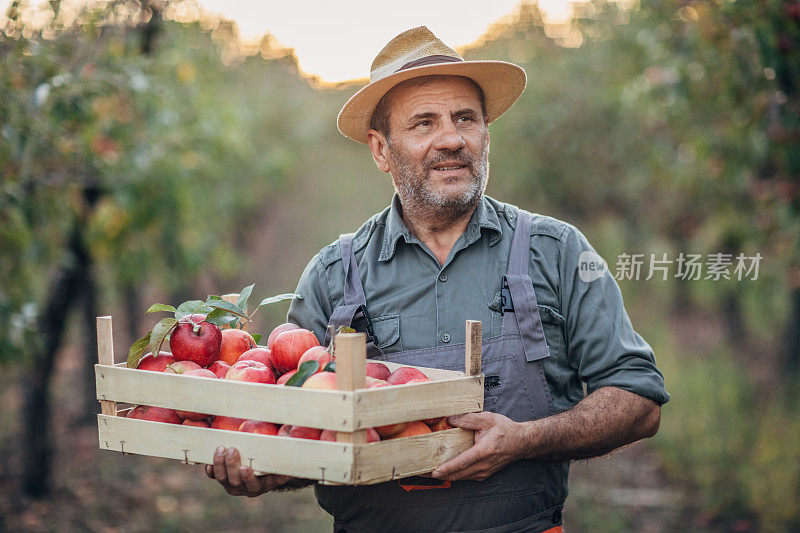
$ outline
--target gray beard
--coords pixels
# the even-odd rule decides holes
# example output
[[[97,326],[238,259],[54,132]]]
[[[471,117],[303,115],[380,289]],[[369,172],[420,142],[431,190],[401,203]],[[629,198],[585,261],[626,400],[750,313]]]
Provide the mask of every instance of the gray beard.
[[[470,157],[468,162],[471,169],[472,178],[466,188],[459,195],[451,196],[432,188],[425,174],[437,161],[429,162],[421,175],[416,174],[414,168],[395,149],[390,152],[398,176],[394,177],[395,190],[400,200],[404,213],[410,214],[415,218],[427,221],[441,227],[461,218],[477,205],[487,185],[489,173],[489,149],[488,138],[477,160]]]

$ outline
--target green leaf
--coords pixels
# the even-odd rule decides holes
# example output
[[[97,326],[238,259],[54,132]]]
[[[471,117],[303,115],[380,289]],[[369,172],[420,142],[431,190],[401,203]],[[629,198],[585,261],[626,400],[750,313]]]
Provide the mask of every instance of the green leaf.
[[[287,386],[294,386],[299,387],[303,385],[308,378],[319,370],[319,362],[315,360],[310,360],[303,363],[299,366],[297,371],[286,383]]]
[[[244,311],[238,306],[224,300],[209,300],[205,302],[207,306],[217,309],[223,309],[230,312],[234,315],[247,319],[248,318]]]
[[[211,308],[204,305],[204,301],[200,300],[192,300],[181,303],[175,311],[175,318],[179,318],[195,313],[201,313],[206,314],[212,311]]]
[[[295,298],[300,295],[293,293],[285,293],[263,299],[259,304],[258,307],[259,308],[263,306],[278,302]]]
[[[246,311],[247,307],[247,302],[254,288],[254,283],[242,289],[240,293],[237,302],[237,306]]]
[[[169,334],[178,322],[175,318],[164,318],[155,325],[151,333],[150,342],[151,351],[157,355],[160,351],[162,345]]]
[[[345,326],[340,326],[337,331],[337,334],[344,333],[356,333],[356,331],[354,328]]]
[[[136,340],[130,348],[127,360],[127,366],[130,368],[136,368],[140,360],[144,354],[150,342],[151,334],[153,332],[148,332],[146,335]]]
[[[330,361],[332,362],[327,363],[323,371],[334,372],[335,372],[335,361]]]
[[[220,308],[216,308],[211,311],[206,317],[206,321],[211,323],[219,327],[228,324],[232,321],[238,321],[239,319],[237,316],[232,316],[229,312],[224,309]]]
[[[222,300],[224,299],[220,296],[216,295],[208,295],[207,300]]]
[[[253,334],[250,336],[252,336],[256,343],[257,345],[262,337],[262,335],[260,334]]]
[[[156,303],[151,306],[145,313],[146,314],[157,312],[176,312],[176,310],[173,306],[166,304]]]

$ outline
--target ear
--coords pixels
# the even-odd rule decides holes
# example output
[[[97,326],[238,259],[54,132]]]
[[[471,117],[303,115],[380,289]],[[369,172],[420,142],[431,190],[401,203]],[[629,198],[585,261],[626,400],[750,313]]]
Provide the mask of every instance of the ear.
[[[390,171],[389,164],[388,142],[384,135],[376,130],[370,129],[367,133],[367,143],[372,153],[373,159],[378,168],[383,172],[387,173]]]

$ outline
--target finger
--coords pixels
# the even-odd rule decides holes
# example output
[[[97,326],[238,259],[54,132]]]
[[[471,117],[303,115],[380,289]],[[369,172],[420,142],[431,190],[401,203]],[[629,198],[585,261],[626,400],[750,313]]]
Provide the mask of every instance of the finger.
[[[467,413],[469,414],[456,415],[448,417],[448,422],[454,426],[469,430],[479,430],[484,429],[492,424],[493,417],[493,413]]]
[[[266,491],[268,491],[281,486],[293,479],[289,476],[273,474],[271,475],[264,476],[263,483]]]
[[[431,474],[435,478],[448,478],[458,472],[466,469],[486,457],[486,452],[481,446],[476,445],[461,453],[452,459],[438,466]]]
[[[246,466],[241,466],[239,469],[239,474],[242,481],[249,494],[256,495],[260,494],[263,490],[262,483],[260,479],[255,476],[251,468]]]
[[[227,448],[225,455],[225,464],[229,484],[237,487],[241,485],[241,478],[239,470],[240,464],[240,458],[238,450],[235,448]]]
[[[212,468],[215,478],[218,482],[223,484],[227,482],[227,476],[225,464],[225,448],[221,446],[216,449],[213,460],[213,466]]]

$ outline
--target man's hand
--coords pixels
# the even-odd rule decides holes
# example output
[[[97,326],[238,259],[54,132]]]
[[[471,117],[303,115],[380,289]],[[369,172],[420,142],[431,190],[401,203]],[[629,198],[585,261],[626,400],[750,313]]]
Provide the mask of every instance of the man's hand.
[[[499,414],[487,412],[482,412],[448,417],[448,421],[454,426],[475,431],[475,444],[467,450],[436,468],[432,473],[432,477],[453,481],[466,479],[483,481],[492,474],[510,463],[527,456],[528,438],[525,426]]]
[[[660,406],[652,400],[618,388],[609,386],[594,391],[571,409],[545,418],[526,422],[515,422],[502,415],[486,412],[449,417],[448,421],[455,426],[475,431],[475,445],[431,472],[433,477],[454,481],[463,479],[482,480],[513,461],[526,458],[553,460],[565,460],[586,459],[603,455],[632,442],[655,435],[660,423]]]
[[[225,448],[221,446],[214,453],[213,466],[205,465],[205,471],[207,476],[219,482],[229,495],[255,497],[274,489],[282,486],[293,478],[287,476],[270,474],[257,477],[249,466],[242,466],[239,451],[235,448]]]

